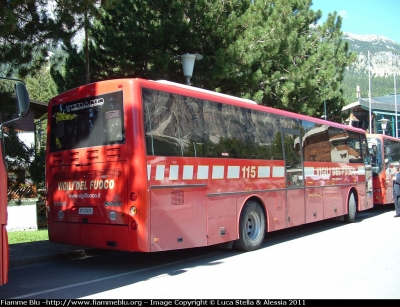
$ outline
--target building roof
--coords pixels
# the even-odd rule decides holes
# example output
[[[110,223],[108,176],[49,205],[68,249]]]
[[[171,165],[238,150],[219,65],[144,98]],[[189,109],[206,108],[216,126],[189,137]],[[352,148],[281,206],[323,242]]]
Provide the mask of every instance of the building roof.
[[[42,117],[43,115],[47,113],[47,107],[48,103],[31,100],[30,103],[30,111],[33,111],[34,115],[34,119],[38,119]]]
[[[33,132],[34,130],[34,120],[39,119],[45,114],[47,113],[47,103],[31,100],[30,102],[29,113],[28,115],[16,121],[13,121],[12,124],[19,130],[26,132]]]
[[[391,94],[392,95],[388,95],[377,97],[371,98],[371,109],[377,111],[386,111],[395,113],[396,111],[396,106],[398,109],[398,111],[400,111],[400,107],[398,105],[400,102],[400,94],[395,95]],[[358,101],[348,104],[341,110],[345,111],[356,108],[358,106],[366,110],[369,110],[370,103],[370,99],[367,98],[365,99],[360,98]]]

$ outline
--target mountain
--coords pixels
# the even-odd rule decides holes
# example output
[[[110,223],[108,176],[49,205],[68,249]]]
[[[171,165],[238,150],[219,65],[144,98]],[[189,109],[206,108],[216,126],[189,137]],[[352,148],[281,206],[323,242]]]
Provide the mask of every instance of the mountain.
[[[357,35],[344,32],[343,39],[349,43],[349,50],[358,54],[356,61],[347,69],[342,86],[346,103],[350,103],[356,101],[356,89],[359,85],[361,92],[361,97],[368,97],[369,85],[369,69],[371,69],[371,96],[375,97],[387,95],[394,93],[394,76],[400,76],[400,44],[382,36],[372,35]],[[396,85],[397,93],[399,93],[400,83]],[[368,62],[368,53],[369,51],[370,65]]]
[[[394,41],[387,38],[383,36],[373,35],[360,35],[344,32],[343,39],[349,42],[353,49],[355,51],[359,50],[364,51],[369,49],[371,52],[388,51],[400,52],[400,43]]]
[[[343,39],[349,43],[350,51],[356,52],[358,55],[357,61],[352,66],[350,70],[361,72],[368,72],[368,50],[370,54],[371,66],[371,74],[375,76],[392,76],[394,71],[398,74],[400,73],[400,68],[399,64],[400,60],[400,43],[397,43],[385,37],[374,35],[357,35],[348,33],[344,33]]]

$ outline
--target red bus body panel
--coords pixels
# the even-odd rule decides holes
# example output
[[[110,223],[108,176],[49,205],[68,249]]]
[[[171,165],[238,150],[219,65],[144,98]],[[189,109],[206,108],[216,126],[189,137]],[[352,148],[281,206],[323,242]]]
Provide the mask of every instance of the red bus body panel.
[[[377,134],[367,134],[367,139],[376,139],[380,140],[380,144],[379,153],[377,158],[382,164],[382,171],[374,174],[373,179],[373,201],[375,205],[384,205],[393,204],[393,182],[392,180],[395,173],[395,168],[399,167],[400,160],[398,156],[396,156],[396,159],[390,159],[385,156],[385,148],[388,144],[388,142],[395,144],[400,148],[400,139],[395,138],[387,135]]]
[[[305,186],[300,188],[287,185],[284,160],[260,160],[182,157],[147,156],[145,147],[141,87],[151,88],[233,104],[243,107],[266,111],[265,107],[250,104],[242,100],[230,98],[183,87],[172,87],[160,83],[137,79],[123,79],[106,81],[77,88],[52,99],[49,105],[123,90],[126,137],[126,144],[114,145],[48,153],[46,178],[49,237],[50,241],[75,245],[144,252],[153,252],[213,245],[239,239],[238,227],[241,210],[248,199],[255,199],[261,203],[266,215],[268,232],[344,215],[347,211],[347,202],[351,189],[357,191],[358,211],[373,207],[371,197],[366,194],[365,164],[304,162]],[[269,112],[285,116],[294,116],[287,112],[269,108]],[[101,189],[94,183],[104,181]],[[132,207],[137,208],[137,214],[132,214]],[[299,119],[310,119],[298,114]],[[87,208],[91,214],[85,215]]]

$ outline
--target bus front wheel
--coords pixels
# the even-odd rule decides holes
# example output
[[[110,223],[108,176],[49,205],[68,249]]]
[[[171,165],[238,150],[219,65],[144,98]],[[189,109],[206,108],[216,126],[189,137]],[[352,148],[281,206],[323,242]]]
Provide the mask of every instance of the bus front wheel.
[[[347,223],[352,223],[355,221],[355,217],[356,213],[357,205],[356,199],[354,193],[351,193],[348,200],[348,212],[344,217],[344,221]]]
[[[264,239],[265,233],[265,228],[266,222],[264,213],[259,204],[255,201],[249,201],[244,207],[241,213],[239,223],[239,238],[234,243],[234,247],[239,250],[246,251],[250,251],[258,249],[261,245]]]

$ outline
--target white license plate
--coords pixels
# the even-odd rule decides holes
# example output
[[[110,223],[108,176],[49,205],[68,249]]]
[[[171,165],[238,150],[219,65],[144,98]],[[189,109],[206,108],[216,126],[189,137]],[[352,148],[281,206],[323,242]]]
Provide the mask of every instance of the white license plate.
[[[92,215],[93,213],[93,208],[81,207],[79,209],[79,214],[81,214]]]

